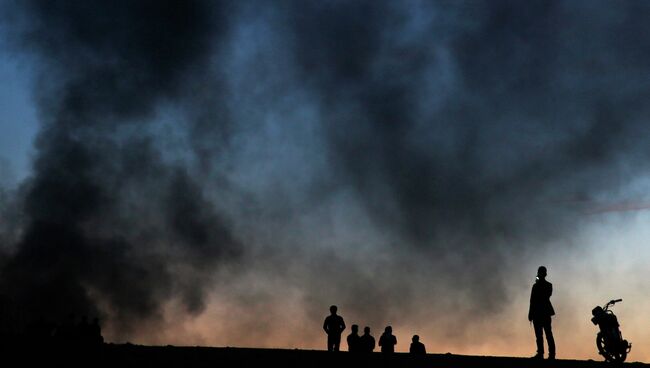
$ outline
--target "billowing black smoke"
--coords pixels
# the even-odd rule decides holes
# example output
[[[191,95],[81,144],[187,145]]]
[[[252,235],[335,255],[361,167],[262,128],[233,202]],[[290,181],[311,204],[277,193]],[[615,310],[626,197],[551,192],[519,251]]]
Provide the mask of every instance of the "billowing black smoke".
[[[642,170],[647,170],[650,147],[643,142],[650,129],[644,117],[650,112],[642,97],[649,94],[639,83],[648,70],[644,60],[650,53],[646,43],[634,41],[647,33],[640,15],[647,6],[637,3],[618,6],[613,14],[603,12],[591,2],[551,3],[546,1],[446,2],[357,2],[351,3],[332,2],[296,3],[280,15],[288,38],[291,42],[297,78],[314,101],[323,124],[331,173],[339,185],[354,189],[355,199],[362,202],[376,229],[397,246],[395,260],[403,253],[420,255],[421,260],[375,268],[364,263],[364,257],[344,267],[345,261],[320,263],[319,274],[341,276],[316,281],[318,290],[326,290],[329,283],[346,291],[337,295],[356,310],[399,309],[395,316],[420,312],[423,305],[434,306],[460,302],[480,319],[500,311],[512,298],[506,291],[513,275],[522,274],[522,266],[534,263],[547,245],[576,233],[584,222],[580,209],[566,204],[571,201],[611,197]],[[468,316],[458,312],[459,327],[466,325]],[[343,277],[339,266],[351,271]],[[327,301],[317,297],[320,306]]]
[[[642,68],[641,50],[632,55],[625,45],[610,45],[603,32],[590,36],[610,47],[581,55],[576,49],[590,48],[587,37],[563,26],[573,24],[576,9],[543,1],[526,2],[497,1],[488,3],[426,4],[399,5],[388,2],[356,2],[347,6],[332,2],[296,6],[291,12],[298,67],[309,88],[317,89],[336,167],[351,181],[370,208],[370,215],[398,230],[413,244],[429,244],[440,231],[461,226],[485,243],[493,233],[521,233],[530,238],[530,231],[546,231],[545,196],[575,195],[579,188],[595,192],[609,185],[612,163],[623,155],[648,154],[644,147],[624,147],[624,141],[644,127],[636,118],[645,108],[633,93],[611,96],[602,77],[585,69],[591,61],[594,71],[616,73],[611,82],[623,84],[634,81],[636,68]],[[637,35],[635,26],[620,24],[617,37],[628,42]],[[606,59],[607,52],[631,65],[616,71],[616,61]]]
[[[16,16],[15,27],[20,29],[22,46],[33,53],[39,66],[39,100],[42,127],[37,139],[33,175],[25,182],[24,212],[25,218],[19,243],[2,270],[2,288],[27,315],[58,321],[68,314],[99,315],[98,305],[123,327],[140,318],[155,318],[160,315],[163,302],[179,296],[189,312],[200,312],[203,307],[203,291],[215,266],[239,254],[239,247],[225,224],[206,199],[202,188],[192,177],[190,168],[168,163],[151,140],[148,123],[162,102],[182,101],[187,82],[205,69],[214,45],[222,35],[224,18],[218,2],[180,1],[95,2],[73,1],[54,2],[34,1],[21,2],[10,9]],[[226,124],[215,120],[213,124]]]
[[[506,284],[551,243],[572,235],[582,223],[580,212],[566,203],[611,196],[649,166],[647,82],[650,41],[642,3],[595,5],[593,1],[562,3],[544,1],[434,2],[357,1],[231,2],[168,1],[125,2],[25,1],[11,7],[20,47],[34,55],[39,72],[37,95],[42,122],[32,176],[24,184],[19,200],[25,209],[18,242],[3,259],[2,289],[35,314],[58,318],[68,312],[92,314],[102,310],[124,326],[141,317],[156,317],[166,301],[179,297],[190,312],[200,312],[216,269],[225,263],[251,278],[236,279],[256,287],[224,286],[224,295],[241,296],[240,308],[258,312],[262,305],[282,304],[281,296],[298,289],[307,317],[318,322],[331,302],[378,323],[406,315],[437,318],[422,312],[422,305],[453,309],[459,332],[470,318],[497,313],[511,298]],[[242,313],[242,324],[266,318],[269,332],[281,322],[272,312]],[[190,144],[188,151],[174,151],[176,139]],[[16,239],[15,225],[1,239]],[[242,253],[256,256],[242,260]]]

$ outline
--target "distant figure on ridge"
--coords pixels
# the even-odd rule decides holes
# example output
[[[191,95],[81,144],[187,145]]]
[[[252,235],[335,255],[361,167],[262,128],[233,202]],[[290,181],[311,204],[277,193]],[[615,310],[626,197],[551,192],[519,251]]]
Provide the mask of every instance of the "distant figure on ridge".
[[[326,318],[323,325],[323,330],[327,333],[328,337],[327,342],[327,347],[328,351],[339,351],[340,345],[341,334],[345,329],[346,326],[342,317],[336,314],[337,312],[337,308],[334,304],[330,308],[331,315]]]
[[[103,344],[104,340],[104,339],[101,333],[101,328],[99,324],[99,319],[94,317],[93,322],[90,326],[90,335],[92,340],[92,344],[99,345]]]
[[[77,343],[86,344],[90,344],[92,340],[91,337],[91,327],[88,322],[88,318],[85,314],[84,316],[82,316],[80,321],[76,327]]]
[[[551,318],[555,313],[550,300],[552,293],[552,284],[546,280],[547,268],[541,265],[538,269],[536,281],[532,288],[528,318],[533,323],[536,339],[537,349],[537,353],[533,358],[543,359],[544,353],[543,333],[546,334],[546,338],[548,345],[549,352],[548,359],[552,360],[555,359],[555,344],[551,327]]]
[[[361,344],[361,338],[358,334],[358,325],[354,324],[351,327],[351,332],[347,337],[348,351],[351,352],[358,352],[362,351]]]
[[[394,353],[394,348],[397,343],[397,339],[392,333],[392,327],[387,325],[384,332],[381,336],[379,341],[379,345],[382,353]]]
[[[360,341],[361,351],[371,353],[374,349],[376,345],[375,339],[370,333],[370,327],[366,326],[364,329],[364,334],[360,337]]]
[[[425,345],[419,341],[419,336],[415,334],[412,338],[412,342],[409,350],[411,354],[418,355],[425,355],[426,353]]]

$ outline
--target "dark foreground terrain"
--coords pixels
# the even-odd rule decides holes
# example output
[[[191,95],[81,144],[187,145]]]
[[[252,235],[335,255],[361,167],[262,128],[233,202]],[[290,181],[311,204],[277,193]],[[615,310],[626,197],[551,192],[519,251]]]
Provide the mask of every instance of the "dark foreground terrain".
[[[397,353],[387,356],[380,353],[364,354],[353,354],[346,352],[330,353],[325,351],[270,349],[235,348],[181,347],[166,346],[162,347],[148,346],[107,344],[100,347],[78,349],[59,347],[53,347],[28,349],[4,346],[2,350],[3,361],[12,362],[6,366],[20,367],[32,365],[50,367],[228,367],[282,367],[417,367],[456,368],[524,368],[547,367],[572,368],[607,368],[615,365],[602,362],[573,360],[539,361],[528,358],[466,356],[447,354],[430,354],[416,358],[406,353]],[[650,367],[642,363],[626,363],[622,366],[642,368]]]

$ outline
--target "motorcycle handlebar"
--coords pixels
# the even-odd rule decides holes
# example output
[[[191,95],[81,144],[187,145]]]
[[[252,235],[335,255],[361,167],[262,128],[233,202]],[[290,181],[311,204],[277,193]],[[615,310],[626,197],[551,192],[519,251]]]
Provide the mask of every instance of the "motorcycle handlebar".
[[[606,307],[611,306],[609,305],[614,305],[614,304],[622,301],[622,299],[618,299],[614,300],[610,300],[606,305]]]

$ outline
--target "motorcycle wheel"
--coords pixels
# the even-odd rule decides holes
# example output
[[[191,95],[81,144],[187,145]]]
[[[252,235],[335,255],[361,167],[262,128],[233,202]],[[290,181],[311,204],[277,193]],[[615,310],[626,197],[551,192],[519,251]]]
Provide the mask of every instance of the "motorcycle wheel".
[[[604,337],[601,333],[597,333],[596,344],[600,355],[604,357],[607,362],[624,362],[626,358],[627,354],[627,350],[619,351],[611,351],[607,349],[604,339]]]

